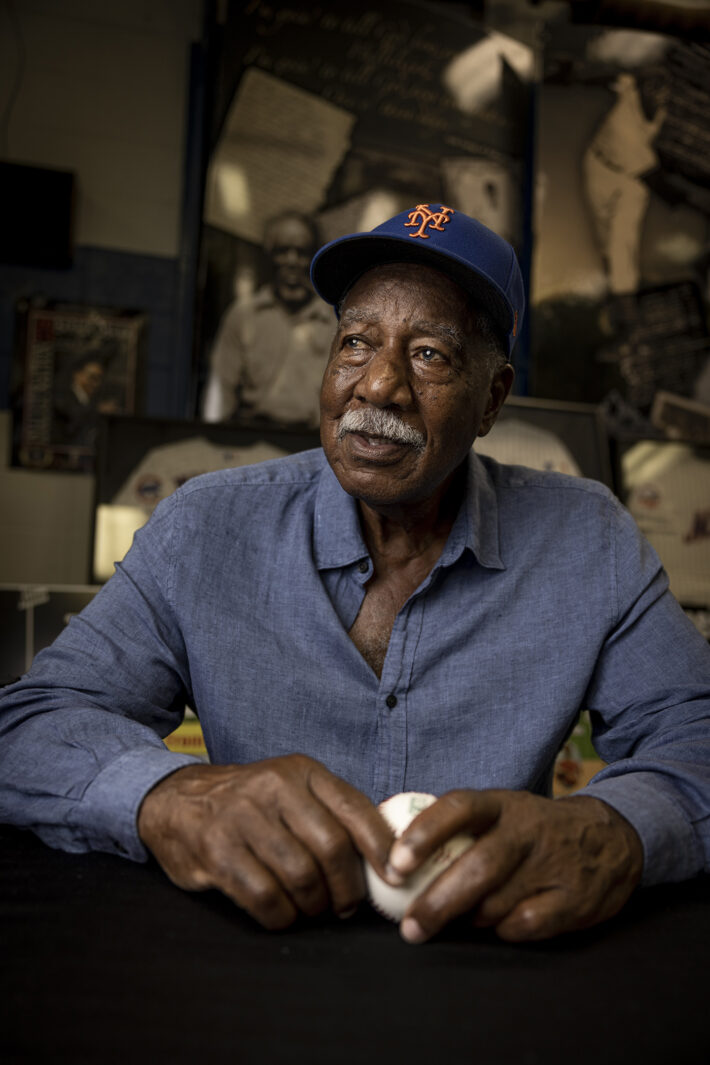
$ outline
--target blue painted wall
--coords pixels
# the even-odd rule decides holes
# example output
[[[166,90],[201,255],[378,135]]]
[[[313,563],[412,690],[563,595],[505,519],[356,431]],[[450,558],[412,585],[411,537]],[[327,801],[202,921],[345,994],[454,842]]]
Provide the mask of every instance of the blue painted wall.
[[[144,394],[141,412],[151,416],[182,417],[193,413],[187,410],[190,368],[185,362],[185,353],[190,351],[189,339],[181,335],[181,326],[178,259],[90,247],[77,247],[73,268],[64,270],[37,269],[0,264],[0,409],[10,407],[15,338],[15,314],[18,301],[37,298],[95,306],[122,308],[143,311],[148,319],[145,353]]]

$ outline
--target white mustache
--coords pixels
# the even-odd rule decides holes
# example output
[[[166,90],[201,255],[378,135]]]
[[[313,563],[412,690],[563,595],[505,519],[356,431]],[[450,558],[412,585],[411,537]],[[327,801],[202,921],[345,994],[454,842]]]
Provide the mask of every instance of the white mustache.
[[[364,432],[382,438],[407,445],[419,450],[423,450],[425,446],[425,438],[422,433],[406,423],[390,411],[377,408],[364,408],[356,410],[352,409],[347,411],[341,416],[338,428],[338,440],[342,440],[349,432]]]

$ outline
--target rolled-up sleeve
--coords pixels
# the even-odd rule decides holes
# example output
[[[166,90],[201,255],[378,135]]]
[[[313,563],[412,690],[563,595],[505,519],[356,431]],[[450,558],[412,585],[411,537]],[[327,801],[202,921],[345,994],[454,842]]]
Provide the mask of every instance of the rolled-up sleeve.
[[[143,797],[161,778],[197,759],[169,751],[162,741],[180,722],[191,691],[184,644],[170,604],[171,558],[179,547],[174,541],[179,523],[173,520],[180,501],[170,499],[158,509],[148,526],[137,534],[133,547],[112,578],[83,612],[72,620],[53,645],[37,655],[28,674],[2,692],[0,703],[0,820],[33,829],[48,844],[71,851],[104,850],[143,860],[147,855],[137,833],[136,818]]]
[[[643,882],[647,884],[684,879],[710,867],[710,655],[707,644],[669,592],[668,579],[655,552],[640,534],[629,514],[617,511],[615,564],[612,569],[610,595],[615,605],[616,620],[603,646],[587,697],[593,725],[595,746],[601,758],[609,764],[583,791],[610,803],[635,827],[642,841],[645,856]]]

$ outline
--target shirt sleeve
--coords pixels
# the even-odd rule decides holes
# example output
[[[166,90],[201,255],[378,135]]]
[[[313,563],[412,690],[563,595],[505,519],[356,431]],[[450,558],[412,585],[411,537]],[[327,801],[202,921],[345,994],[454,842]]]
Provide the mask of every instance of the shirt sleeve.
[[[71,851],[104,850],[144,861],[147,855],[137,833],[136,818],[143,796],[161,779],[180,767],[200,760],[169,751],[161,740],[178,726],[190,697],[190,681],[182,638],[167,595],[174,530],[170,517],[177,506],[173,497],[160,505],[148,526],[137,534],[133,547],[112,578],[85,609],[71,621],[52,646],[38,653],[28,674],[0,693],[0,820],[32,829],[49,845]]]
[[[606,639],[587,696],[596,750],[607,765],[580,794],[597,796],[619,811],[636,829],[644,847],[643,884],[686,879],[710,868],[710,647],[683,612],[669,590],[668,579],[652,546],[642,537],[632,517],[622,508],[615,510],[615,558],[609,595],[614,607],[614,622]]]

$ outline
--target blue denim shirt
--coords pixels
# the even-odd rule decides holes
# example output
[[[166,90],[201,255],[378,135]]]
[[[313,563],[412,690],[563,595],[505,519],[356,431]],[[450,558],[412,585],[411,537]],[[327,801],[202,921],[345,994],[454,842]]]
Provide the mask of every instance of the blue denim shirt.
[[[439,561],[396,617],[381,678],[372,671],[348,636],[373,571],[353,498],[344,493],[319,449],[284,459],[194,478],[160,505],[109,583],[0,701],[0,818],[34,828],[48,843],[70,849],[105,849],[145,858],[135,825],[139,802],[154,783],[191,758],[167,751],[160,739],[178,725],[186,701],[198,712],[212,762],[241,762],[294,752],[310,754],[377,801],[404,789],[441,793],[453,787],[547,790],[556,753],[584,707],[591,712],[598,754],[610,764],[585,790],[616,807],[635,826],[645,847],[645,882],[685,878],[710,864],[710,650],[672,597],[658,558],[615,498],[598,483],[510,466],[471,455],[466,496]]]

